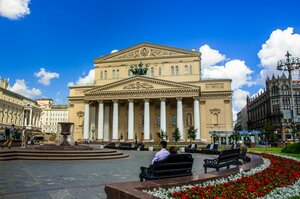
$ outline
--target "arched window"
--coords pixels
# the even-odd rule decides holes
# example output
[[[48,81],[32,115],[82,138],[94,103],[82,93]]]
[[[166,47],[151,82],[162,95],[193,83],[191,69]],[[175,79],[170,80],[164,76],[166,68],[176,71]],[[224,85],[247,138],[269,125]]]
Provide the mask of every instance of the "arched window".
[[[277,86],[273,86],[271,92],[272,92],[272,96],[280,94],[278,92],[278,87]]]
[[[289,88],[287,85],[283,85],[282,87],[283,95],[290,95]]]
[[[158,75],[161,76],[162,74],[162,70],[160,66],[158,70]]]
[[[119,69],[117,69],[116,72],[116,78],[119,78]]]
[[[189,74],[193,74],[192,67],[192,65],[190,65],[189,68]]]
[[[103,79],[103,71],[101,71],[100,74],[100,79]]]
[[[212,123],[213,125],[217,125],[218,123],[218,114],[216,113],[214,113],[212,119]]]
[[[188,65],[185,65],[185,75],[188,75]]]
[[[171,66],[171,75],[174,76],[174,66]]]
[[[177,122],[176,115],[172,115],[172,125],[175,126],[176,126]]]
[[[175,68],[175,75],[179,75],[179,67],[177,65]]]
[[[155,68],[151,67],[151,71],[150,76],[153,77],[154,75],[154,69]]]
[[[104,79],[107,79],[107,70],[105,70],[104,73]]]
[[[190,113],[188,113],[186,117],[186,125],[188,126],[192,126],[193,125],[192,120],[192,114]]]
[[[115,76],[115,70],[112,70],[112,77],[114,80]]]

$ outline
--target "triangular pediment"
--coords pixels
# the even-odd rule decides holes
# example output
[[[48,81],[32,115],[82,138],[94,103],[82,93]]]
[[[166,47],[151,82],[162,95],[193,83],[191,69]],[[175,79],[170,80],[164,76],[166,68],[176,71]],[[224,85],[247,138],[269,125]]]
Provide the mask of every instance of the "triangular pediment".
[[[177,57],[183,57],[200,56],[199,52],[187,50],[171,47],[154,44],[148,43],[142,43],[137,45],[136,45],[119,51],[99,58],[95,59],[95,62],[98,63],[110,61],[132,60],[138,60],[156,58]]]
[[[139,91],[160,90],[184,89],[187,90],[199,90],[200,88],[196,86],[181,83],[177,83],[169,81],[153,78],[142,76],[136,76],[129,78],[119,81],[102,86],[99,86],[92,89],[86,91],[85,94],[87,96],[100,94],[101,93],[114,92],[118,93],[118,92]]]

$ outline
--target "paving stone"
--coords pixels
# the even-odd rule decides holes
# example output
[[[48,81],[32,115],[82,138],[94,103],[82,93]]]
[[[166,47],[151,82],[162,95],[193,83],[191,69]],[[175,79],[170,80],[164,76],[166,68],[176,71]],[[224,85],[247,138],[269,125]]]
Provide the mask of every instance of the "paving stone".
[[[130,155],[130,157],[125,159],[103,160],[69,161],[44,161],[20,160],[1,162],[0,167],[0,199],[21,198],[43,198],[60,199],[87,198],[91,199],[96,198],[100,199],[107,198],[104,189],[105,184],[120,182],[139,181],[140,166],[148,166],[154,156],[155,152],[147,151],[121,151]],[[193,172],[204,173],[203,164],[205,158],[209,157],[201,154],[193,154],[194,159]]]

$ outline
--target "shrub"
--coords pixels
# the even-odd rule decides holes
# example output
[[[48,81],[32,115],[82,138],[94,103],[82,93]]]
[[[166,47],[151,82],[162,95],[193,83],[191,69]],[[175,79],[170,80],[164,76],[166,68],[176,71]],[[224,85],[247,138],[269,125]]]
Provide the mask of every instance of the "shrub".
[[[294,143],[294,144],[286,146],[282,149],[282,152],[287,153],[289,153],[300,154],[300,143]]]

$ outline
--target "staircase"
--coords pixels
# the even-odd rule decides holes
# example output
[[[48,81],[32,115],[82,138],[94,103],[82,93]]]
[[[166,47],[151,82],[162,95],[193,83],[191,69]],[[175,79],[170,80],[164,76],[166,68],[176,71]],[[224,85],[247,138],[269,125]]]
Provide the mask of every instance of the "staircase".
[[[9,149],[5,148],[6,149],[0,149],[0,161],[17,160],[73,160],[100,160],[115,159],[126,158],[130,156],[128,155],[123,153],[116,150],[106,149],[81,150],[61,150],[63,151],[55,150],[47,150],[27,149],[13,148]]]

